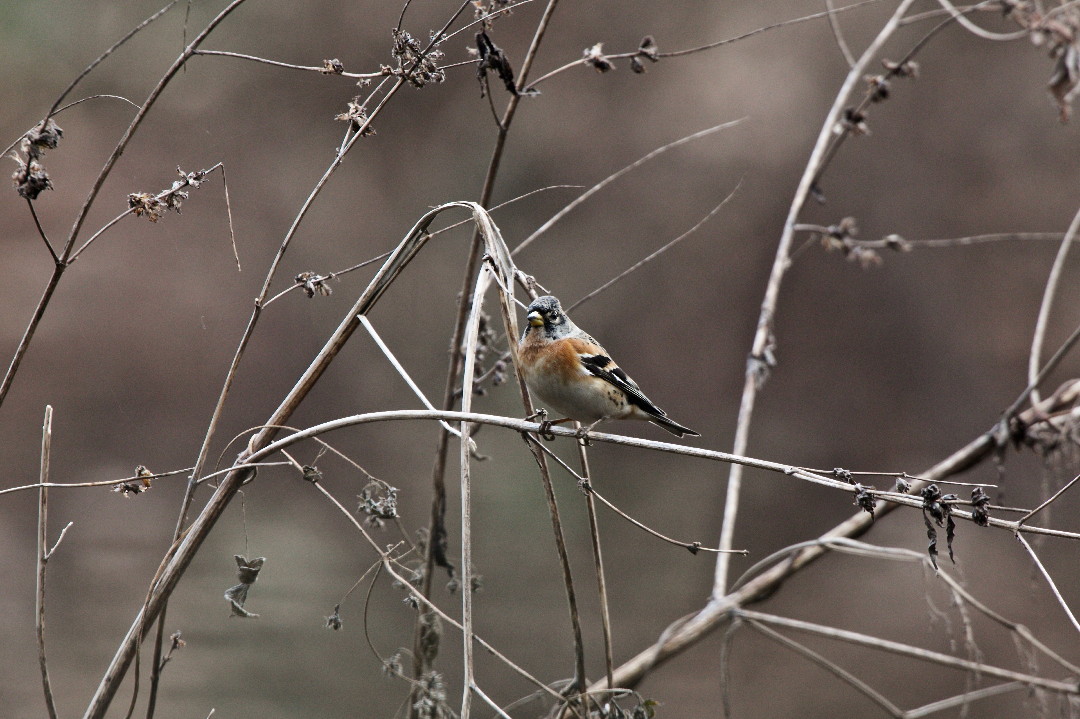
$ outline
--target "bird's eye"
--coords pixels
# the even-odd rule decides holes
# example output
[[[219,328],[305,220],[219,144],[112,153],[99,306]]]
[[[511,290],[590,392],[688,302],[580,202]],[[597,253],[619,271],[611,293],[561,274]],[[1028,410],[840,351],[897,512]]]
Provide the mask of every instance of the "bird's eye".
[[[551,321],[556,322],[558,321],[560,317],[560,313],[556,311],[554,311],[550,313],[549,318]]]

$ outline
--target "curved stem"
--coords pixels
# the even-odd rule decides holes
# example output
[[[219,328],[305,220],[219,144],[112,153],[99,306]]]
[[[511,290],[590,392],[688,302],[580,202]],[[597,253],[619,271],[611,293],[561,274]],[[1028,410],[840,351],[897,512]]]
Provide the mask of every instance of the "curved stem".
[[[1053,264],[1045,287],[1033,337],[1028,366],[1028,384],[1032,387],[1031,396],[1033,404],[1042,401],[1037,386],[1040,373],[1041,352],[1052,306],[1066,259],[1073,240],[1080,226],[1080,210],[1077,211],[1063,239]]]
[[[430,595],[437,557],[445,545],[445,520],[446,501],[445,474],[449,448],[449,434],[445,429],[439,432],[432,472],[432,503],[429,521],[429,535],[420,590],[425,597]],[[479,265],[482,239],[478,230],[474,229],[459,295],[458,309],[450,342],[450,358],[442,402],[443,409],[452,409],[455,403],[456,386],[464,364],[461,347],[470,310],[469,304],[470,290]],[[490,203],[510,126],[517,110],[521,97],[520,93],[511,96],[503,116],[498,123],[498,133],[479,199],[479,206],[487,207]],[[549,0],[518,75],[518,89],[522,88],[559,0]],[[413,669],[414,678],[420,677],[427,669],[422,651],[418,651],[422,628],[417,621],[414,636]],[[416,710],[410,709],[409,717],[416,717]]]
[[[885,25],[848,73],[824,122],[792,202],[777,249],[761,309],[748,363],[732,454],[745,454],[748,445],[750,425],[758,392],[771,363],[772,330],[781,284],[789,265],[789,256],[795,233],[795,226],[827,152],[833,129],[851,92],[860,81],[868,65],[891,35],[895,32],[902,18],[915,0],[903,0]],[[732,549],[738,510],[742,476],[742,465],[733,465],[729,473],[725,509],[718,546],[722,550]],[[717,598],[724,596],[727,586],[731,554],[723,551],[717,558],[712,595]]]

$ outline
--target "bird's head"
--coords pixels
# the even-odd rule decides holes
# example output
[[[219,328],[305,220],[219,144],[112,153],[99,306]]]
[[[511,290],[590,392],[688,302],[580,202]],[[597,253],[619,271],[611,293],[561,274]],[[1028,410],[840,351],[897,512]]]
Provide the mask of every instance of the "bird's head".
[[[538,297],[528,306],[526,318],[529,324],[526,333],[535,330],[541,331],[550,338],[555,339],[566,336],[574,331],[575,326],[565,314],[558,299],[552,295]]]

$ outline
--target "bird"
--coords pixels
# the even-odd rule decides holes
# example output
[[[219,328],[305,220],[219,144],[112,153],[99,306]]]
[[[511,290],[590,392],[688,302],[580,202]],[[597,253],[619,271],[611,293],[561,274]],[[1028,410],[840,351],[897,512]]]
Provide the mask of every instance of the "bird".
[[[529,390],[553,410],[565,418],[542,423],[545,430],[553,424],[576,421],[588,424],[583,433],[584,438],[595,425],[607,419],[635,419],[648,421],[681,438],[686,435],[701,436],[697,432],[672,420],[642,392],[638,385],[615,362],[610,355],[595,339],[575,325],[567,315],[556,297],[545,295],[535,299],[527,308],[527,326],[518,345],[518,354],[523,377]]]

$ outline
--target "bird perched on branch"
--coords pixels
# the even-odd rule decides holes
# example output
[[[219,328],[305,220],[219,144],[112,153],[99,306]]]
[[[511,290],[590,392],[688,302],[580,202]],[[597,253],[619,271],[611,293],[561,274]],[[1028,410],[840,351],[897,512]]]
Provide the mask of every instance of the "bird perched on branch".
[[[651,422],[679,437],[700,434],[671,420],[664,411],[649,400],[634,381],[614,362],[606,350],[589,335],[576,326],[563,311],[558,299],[552,296],[540,296],[527,307],[527,325],[518,347],[520,362],[526,384],[531,391],[550,408],[565,416],[546,425],[575,421],[586,423],[585,434],[601,421],[609,419],[637,419]]]

